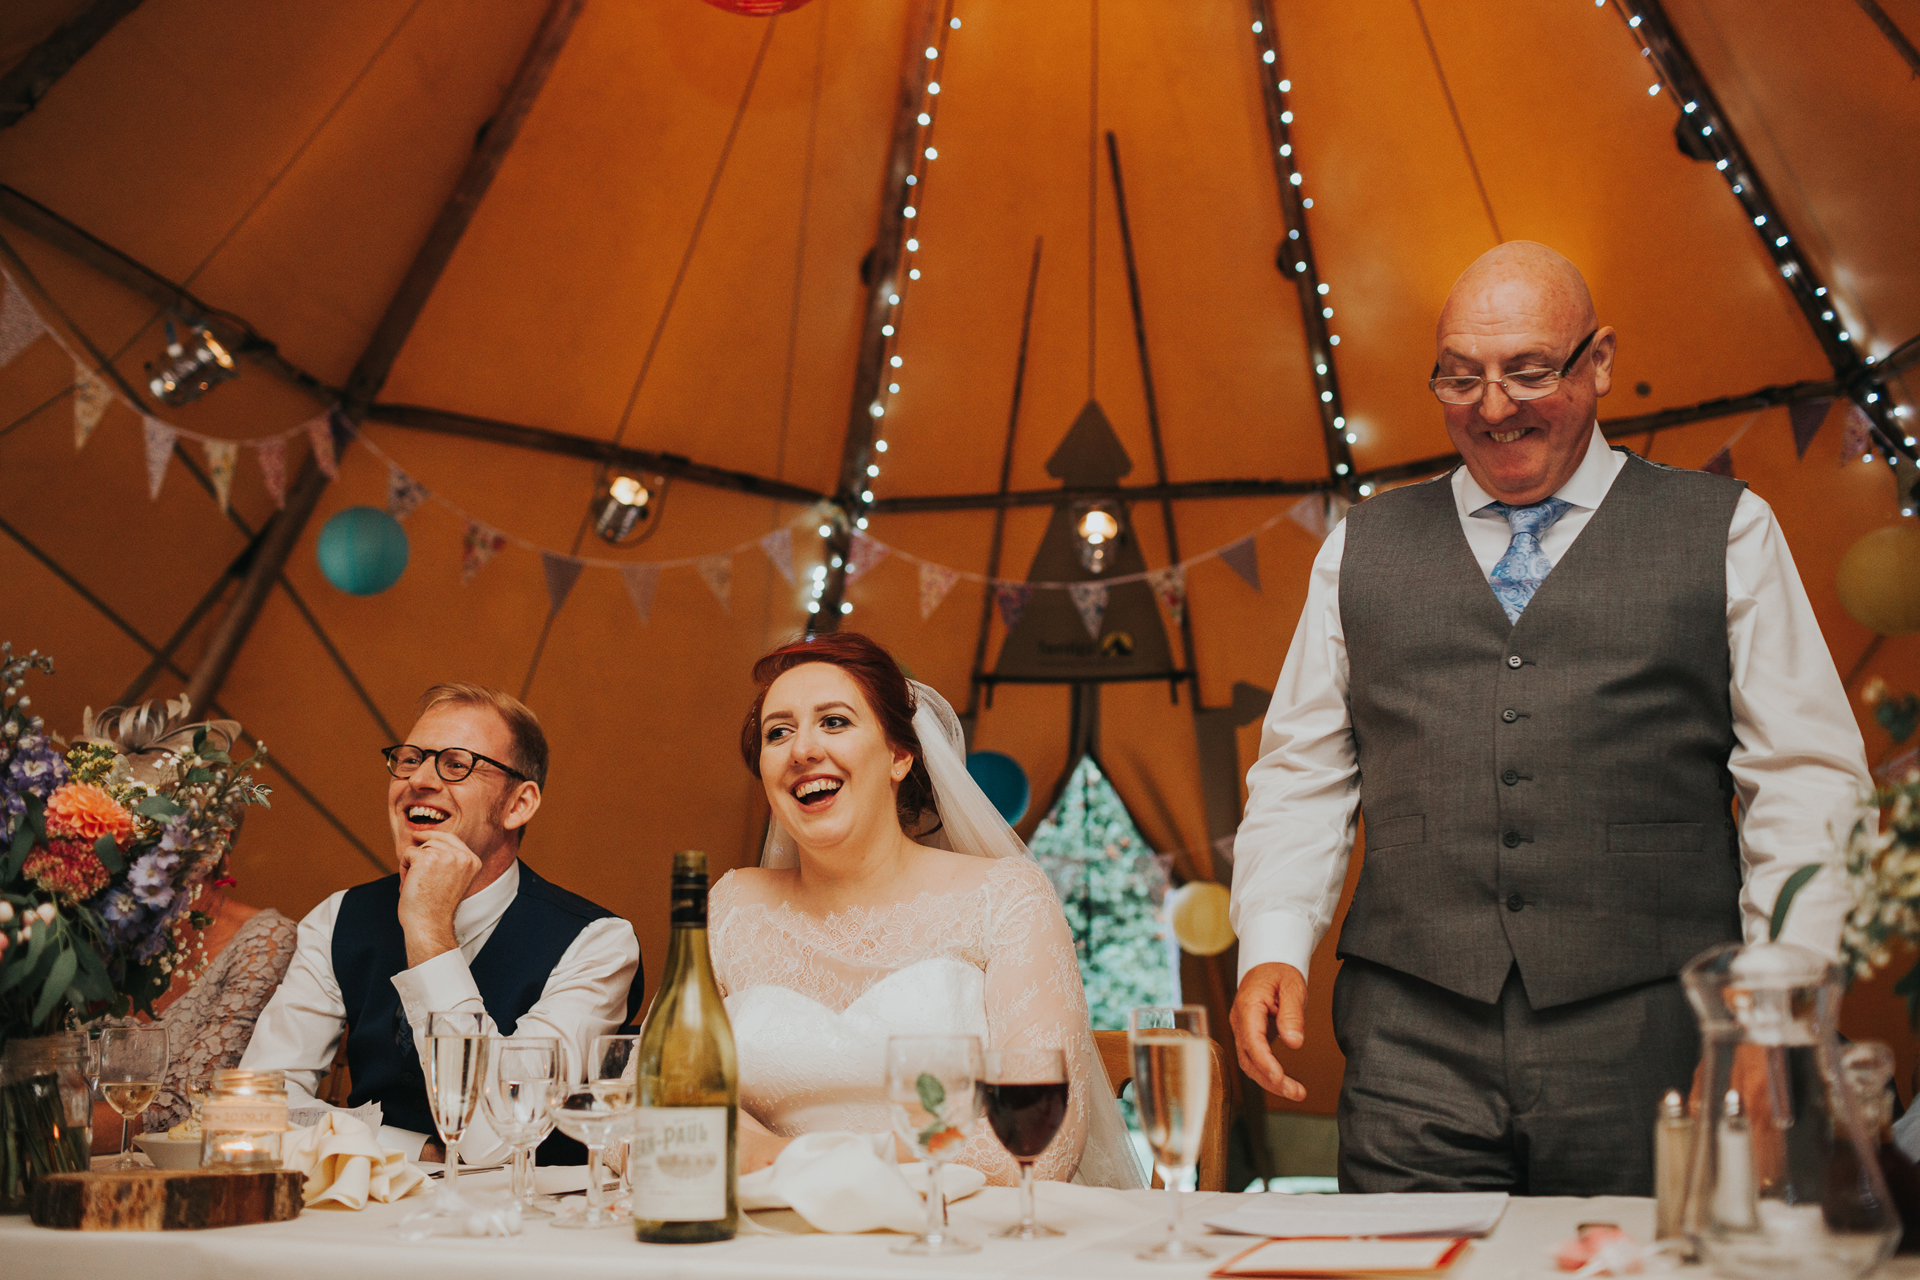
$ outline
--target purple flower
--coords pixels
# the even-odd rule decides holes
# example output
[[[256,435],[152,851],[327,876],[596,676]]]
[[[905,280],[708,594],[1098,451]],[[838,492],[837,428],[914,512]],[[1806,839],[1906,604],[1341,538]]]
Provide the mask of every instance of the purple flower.
[[[101,901],[102,916],[109,924],[119,926],[139,917],[142,910],[132,893],[124,887],[115,887],[107,891]]]
[[[158,847],[161,852],[172,854],[188,848],[191,842],[191,833],[187,814],[183,813],[170,820],[164,830]]]
[[[174,896],[168,873],[178,861],[177,855],[151,852],[138,859],[128,873],[128,883],[135,897],[144,905],[158,909],[169,906]]]
[[[153,931],[135,947],[133,954],[136,961],[143,963],[149,962],[157,958],[166,948],[169,938],[168,930],[161,924],[155,927]]]

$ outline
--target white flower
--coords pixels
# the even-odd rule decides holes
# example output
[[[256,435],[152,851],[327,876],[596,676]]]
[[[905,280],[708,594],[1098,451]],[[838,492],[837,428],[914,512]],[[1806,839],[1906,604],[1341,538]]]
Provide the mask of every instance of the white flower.
[[[10,922],[14,917],[15,912],[11,903],[0,899],[0,924],[4,924]]]
[[[44,903],[39,906],[37,913],[42,921],[49,924],[55,919],[56,909],[52,903]]]

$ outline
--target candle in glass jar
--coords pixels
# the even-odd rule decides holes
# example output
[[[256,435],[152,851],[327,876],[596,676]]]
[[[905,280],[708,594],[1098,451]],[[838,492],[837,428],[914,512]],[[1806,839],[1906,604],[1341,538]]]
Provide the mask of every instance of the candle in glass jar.
[[[261,1170],[279,1168],[282,1138],[288,1127],[288,1110],[283,1071],[216,1071],[202,1110],[202,1167]]]

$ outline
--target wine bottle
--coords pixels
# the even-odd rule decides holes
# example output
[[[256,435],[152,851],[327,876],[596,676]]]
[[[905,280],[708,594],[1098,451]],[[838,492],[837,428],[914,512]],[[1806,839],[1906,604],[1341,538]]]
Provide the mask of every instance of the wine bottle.
[[[639,1094],[631,1153],[632,1199],[636,1239],[654,1243],[699,1243],[733,1238],[739,1225],[737,1188],[738,1068],[731,1027],[712,970],[706,930],[708,883],[705,853],[688,851],[675,854],[671,888],[671,939],[665,975],[642,1028],[637,1074]]]

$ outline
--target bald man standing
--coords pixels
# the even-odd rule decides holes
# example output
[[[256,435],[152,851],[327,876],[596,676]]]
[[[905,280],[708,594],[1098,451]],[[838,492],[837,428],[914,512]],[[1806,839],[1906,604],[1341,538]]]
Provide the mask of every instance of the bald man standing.
[[[1617,335],[1599,322],[1580,272],[1547,246],[1510,241],[1477,260],[1453,287],[1440,317],[1432,386],[1463,464],[1444,477],[1384,493],[1355,508],[1323,545],[1266,722],[1237,846],[1232,908],[1242,971],[1232,1019],[1242,1065],[1274,1094],[1306,1097],[1274,1053],[1300,1050],[1309,958],[1335,912],[1361,811],[1365,819],[1365,863],[1340,935],[1332,1017],[1347,1066],[1338,1105],[1341,1187],[1361,1191],[1507,1190],[1530,1195],[1651,1194],[1651,1129],[1662,1092],[1689,1084],[1699,1053],[1697,1029],[1675,975],[1690,957],[1721,942],[1763,939],[1779,888],[1800,864],[1831,863],[1797,898],[1784,938],[1833,954],[1847,902],[1837,844],[1869,783],[1862,740],[1783,537],[1768,505],[1731,478],[1663,467],[1605,443],[1594,409],[1610,388]]]

